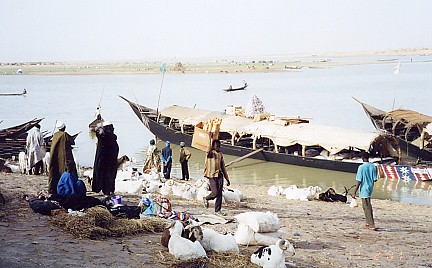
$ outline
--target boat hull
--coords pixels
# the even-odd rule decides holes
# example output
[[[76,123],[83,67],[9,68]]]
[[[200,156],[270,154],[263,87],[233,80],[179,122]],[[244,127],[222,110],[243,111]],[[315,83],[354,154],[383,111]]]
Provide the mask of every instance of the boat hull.
[[[355,173],[357,172],[358,167],[361,163],[328,160],[309,157],[305,157],[282,153],[278,153],[270,151],[262,151],[253,155],[249,158],[260,160],[286,164],[337,171]],[[127,101],[134,112],[145,126],[158,138],[164,141],[168,140],[172,143],[179,144],[184,141],[187,146],[191,147],[192,141],[192,135],[187,134],[170,128],[157,122],[153,119],[157,116],[151,112],[153,110],[130,101],[122,97],[126,101]],[[251,148],[229,145],[231,144],[221,143],[221,153],[240,157],[255,151]],[[152,117],[148,115],[152,113]]]
[[[400,135],[395,135],[399,142],[400,149],[405,156],[410,157],[416,159],[421,159],[427,161],[432,161],[432,151],[423,149],[402,138]],[[384,121],[387,113],[384,111],[376,108],[372,106],[366,104],[355,98],[354,99],[361,104],[364,111],[372,123],[376,130],[381,131],[387,133],[392,133],[392,127],[386,128],[383,127],[383,122]]]

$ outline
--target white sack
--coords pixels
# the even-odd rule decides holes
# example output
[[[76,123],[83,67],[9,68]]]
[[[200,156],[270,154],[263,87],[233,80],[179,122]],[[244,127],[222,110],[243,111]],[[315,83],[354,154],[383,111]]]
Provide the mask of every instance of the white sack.
[[[259,233],[270,232],[274,232],[280,229],[280,220],[276,214],[269,211],[265,212],[267,213],[261,212],[248,212],[242,213],[234,217],[239,222],[247,225],[254,231]]]

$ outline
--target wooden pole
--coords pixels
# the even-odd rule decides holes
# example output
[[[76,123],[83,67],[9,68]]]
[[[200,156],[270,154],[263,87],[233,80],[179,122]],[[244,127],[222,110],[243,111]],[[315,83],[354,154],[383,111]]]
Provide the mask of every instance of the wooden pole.
[[[235,163],[245,159],[251,156],[264,150],[264,148],[260,148],[260,149],[254,151],[243,156],[233,160],[234,161],[231,161],[224,166],[227,167]]]

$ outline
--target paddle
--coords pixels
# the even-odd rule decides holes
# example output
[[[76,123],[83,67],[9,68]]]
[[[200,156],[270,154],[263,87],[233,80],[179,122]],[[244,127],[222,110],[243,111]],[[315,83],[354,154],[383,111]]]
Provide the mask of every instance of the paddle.
[[[264,150],[264,148],[259,148],[261,149],[256,150],[245,155],[231,161],[224,166],[227,167],[235,163],[245,159],[255,154]]]

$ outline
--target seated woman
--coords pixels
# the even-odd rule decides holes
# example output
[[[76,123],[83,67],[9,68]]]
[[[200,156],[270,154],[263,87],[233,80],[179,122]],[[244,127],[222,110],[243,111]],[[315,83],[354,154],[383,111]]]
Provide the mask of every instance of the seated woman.
[[[84,196],[86,196],[86,191],[87,191],[84,183],[82,180],[78,180],[73,174],[67,171],[65,171],[61,176],[57,185],[57,193],[62,196],[65,197],[73,195]]]

